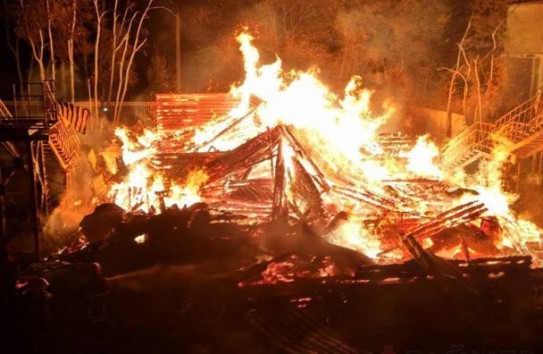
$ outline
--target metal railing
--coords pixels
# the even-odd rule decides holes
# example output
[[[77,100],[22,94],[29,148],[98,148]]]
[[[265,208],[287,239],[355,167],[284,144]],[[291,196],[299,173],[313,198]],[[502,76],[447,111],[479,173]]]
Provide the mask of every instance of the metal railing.
[[[63,169],[66,169],[73,166],[79,160],[80,142],[76,132],[72,126],[67,127],[62,119],[50,128],[49,145],[62,165]]]
[[[518,143],[530,135],[530,124],[515,121],[511,121],[507,123],[500,126],[497,126],[496,131],[497,134],[508,139],[510,141],[514,143]]]
[[[0,124],[5,127],[21,129],[48,128],[54,124],[57,120],[54,85],[53,81],[46,81],[42,83],[24,83],[13,86],[13,101],[4,101],[2,109],[10,113],[9,115],[4,112],[0,121]]]
[[[57,101],[55,95],[55,84],[54,80],[47,80],[43,82],[43,102],[45,123],[47,127],[49,127],[56,123],[58,119],[58,110]]]
[[[543,103],[539,102],[539,104],[534,106],[534,111],[536,112],[535,117],[534,117],[528,122],[529,126],[529,131],[533,132],[543,128]]]
[[[146,124],[151,122],[151,118],[154,114],[155,102],[151,101],[135,102],[123,102],[120,107],[120,119],[119,124],[131,126],[139,122],[145,123]],[[106,117],[111,121],[113,120],[115,105],[114,103],[109,104],[106,102],[101,102],[99,105],[99,116]],[[93,104],[88,101],[77,101],[73,104],[88,109],[93,112],[94,108]]]
[[[151,118],[154,113],[154,102],[125,102],[121,105],[120,116],[120,120],[119,124],[131,126],[139,122],[147,124],[151,122]],[[17,106],[18,111],[25,109],[33,113],[33,115],[44,114],[43,105],[39,102],[26,102],[26,103],[11,101],[4,101],[5,105],[8,110],[13,112]],[[114,109],[114,104],[108,105],[105,103],[100,104],[100,115],[104,117],[111,117],[112,120]],[[87,101],[77,101],[73,104],[92,111],[95,107]]]
[[[516,149],[520,148],[524,140],[535,134],[539,134],[543,127],[543,98],[540,91],[537,95],[522,103],[498,119],[495,124],[478,122],[464,130],[443,147],[443,156],[442,160],[445,165],[453,166],[457,162],[461,163],[477,151],[488,153],[492,150],[493,143],[491,135],[494,134],[504,137],[513,142]]]
[[[493,143],[492,142],[491,135],[495,128],[495,124],[481,122],[477,122],[464,130],[447,143],[443,148],[442,153],[442,161],[444,165],[451,166],[457,162],[461,162],[463,159],[467,159],[474,154],[479,153],[488,153],[491,151]]]
[[[524,123],[528,123],[537,116],[543,114],[543,98],[540,92],[539,94],[522,103],[504,115],[495,122],[496,126],[500,126],[508,124],[512,122]]]
[[[12,116],[10,111],[9,110],[6,106],[4,102],[0,99],[0,119],[3,118],[11,118]]]
[[[520,105],[496,121],[497,125],[497,133],[505,137],[514,143],[514,149],[522,149],[522,147],[532,141],[535,135],[540,136],[543,128],[543,101],[541,91],[538,94]]]

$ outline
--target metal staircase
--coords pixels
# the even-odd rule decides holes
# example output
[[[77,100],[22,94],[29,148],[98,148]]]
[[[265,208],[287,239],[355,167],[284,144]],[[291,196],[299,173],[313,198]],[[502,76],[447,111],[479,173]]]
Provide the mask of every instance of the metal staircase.
[[[75,167],[79,159],[80,142],[77,134],[72,125],[59,118],[58,111],[58,103],[55,98],[54,91],[50,86],[50,83],[46,82],[44,83],[47,90],[44,90],[45,98],[50,111],[54,113],[55,122],[49,129],[47,149],[52,151],[57,159],[62,169],[66,171],[71,168]]]
[[[25,87],[39,85],[40,89],[33,88],[29,89],[28,94],[14,94],[14,103],[10,111],[2,101],[0,104],[0,128],[15,132],[28,131],[35,133],[39,132],[47,142],[44,146],[45,152],[47,156],[54,156],[58,161],[62,169],[66,170],[75,166],[78,161],[80,144],[79,138],[73,126],[68,122],[66,122],[58,116],[58,104],[55,97],[55,92],[53,83],[48,80],[43,83],[37,84],[24,84]]]
[[[543,97],[539,94],[516,107],[497,120],[494,124],[478,122],[469,127],[456,136],[442,148],[442,164],[448,169],[462,168],[480,159],[489,157],[493,144],[492,135],[504,137],[513,143],[509,150],[520,159],[525,159],[543,150]]]
[[[540,94],[522,104],[495,122],[499,128],[498,133],[508,138],[514,144],[511,150],[521,159],[529,157],[543,150],[543,98]]]
[[[447,143],[442,149],[442,165],[450,169],[461,168],[466,166],[482,158],[489,158],[492,147],[491,133],[495,130],[495,125],[490,123],[477,122],[464,130]]]
[[[40,236],[42,231],[41,222],[48,213],[52,203],[64,190],[70,179],[70,173],[78,162],[80,143],[75,128],[58,116],[58,104],[55,98],[54,83],[47,81],[42,83],[32,84],[26,83],[18,87],[14,86],[13,102],[9,108],[0,100],[0,144],[7,153],[0,161],[0,220],[5,220],[5,214],[8,202],[6,198],[9,194],[24,192],[27,188],[22,184],[20,179],[13,178],[18,171],[23,171],[28,177],[32,216],[31,222],[35,240],[35,254],[39,259],[40,251]],[[9,237],[4,221],[0,228],[0,244],[4,244]],[[50,184],[56,185],[56,195],[51,194]]]
[[[48,147],[55,156],[63,169],[67,170],[71,168],[75,168],[79,160],[80,142],[78,137],[73,127],[67,127],[63,121],[59,120],[55,125],[50,128],[49,132]]]

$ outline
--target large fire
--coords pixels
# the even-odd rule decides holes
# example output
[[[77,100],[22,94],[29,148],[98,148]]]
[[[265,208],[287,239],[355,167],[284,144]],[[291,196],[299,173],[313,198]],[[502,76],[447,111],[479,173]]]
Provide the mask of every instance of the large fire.
[[[113,184],[108,194],[111,201],[127,210],[139,209],[148,212],[152,210],[156,211],[175,205],[182,206],[189,206],[202,200],[199,194],[200,187],[206,182],[207,176],[204,171],[193,171],[187,176],[186,181],[182,185],[170,181],[166,184],[164,177],[159,173],[151,168],[150,161],[156,151],[152,146],[160,136],[146,129],[143,134],[134,139],[130,138],[126,129],[117,127],[114,134],[122,141],[122,156],[123,162],[128,169],[126,177],[122,182]]]
[[[403,146],[392,152],[384,148],[379,142],[378,130],[394,113],[394,105],[386,104],[377,115],[370,107],[371,91],[363,88],[361,77],[353,77],[341,95],[334,94],[319,79],[316,72],[283,71],[280,58],[270,65],[261,65],[258,51],[252,44],[253,38],[246,32],[237,37],[244,58],[245,78],[243,83],[232,88],[231,95],[240,98],[240,104],[227,115],[198,128],[191,136],[187,153],[205,152],[213,148],[220,151],[229,151],[250,139],[280,125],[290,127],[304,146],[309,147],[307,153],[326,177],[326,182],[331,188],[320,192],[326,214],[329,220],[339,211],[346,211],[347,218],[324,236],[331,242],[358,250],[380,261],[400,257],[382,241],[389,232],[399,232],[392,225],[403,219],[415,220],[415,225],[462,204],[477,201],[483,203],[488,211],[477,222],[489,217],[496,218],[503,231],[494,233],[493,243],[499,249],[514,252],[527,252],[526,244],[541,241],[541,230],[528,220],[520,220],[509,207],[517,197],[504,189],[502,171],[509,158],[506,140],[496,136],[493,158],[481,164],[478,174],[468,175],[461,171],[450,171],[441,167],[438,147],[426,136],[419,137],[413,146]],[[169,181],[153,167],[152,161],[156,152],[155,144],[164,137],[161,132],[146,131],[138,137],[132,137],[126,129],[118,128],[115,135],[122,141],[122,157],[128,171],[124,180],[112,186],[108,195],[111,201],[128,210],[156,210],[176,204],[181,207],[205,200],[200,191],[208,179],[206,170],[193,170],[184,181]],[[297,177],[293,162],[295,151],[288,141],[282,141],[282,147],[287,179],[286,186],[288,198],[294,198],[289,190]],[[419,188],[415,191],[401,185],[404,181],[422,181],[467,192],[447,195]],[[379,213],[359,200],[364,197],[354,191],[370,191],[384,203],[390,202],[388,214]],[[447,251],[446,256],[453,257],[461,252],[459,246]],[[386,197],[393,183],[397,196],[392,200]],[[432,239],[426,238],[420,241],[423,246],[432,246]],[[377,213],[380,219],[378,225],[368,223]],[[257,98],[259,103],[255,106],[251,98]],[[309,173],[317,173],[308,165]]]

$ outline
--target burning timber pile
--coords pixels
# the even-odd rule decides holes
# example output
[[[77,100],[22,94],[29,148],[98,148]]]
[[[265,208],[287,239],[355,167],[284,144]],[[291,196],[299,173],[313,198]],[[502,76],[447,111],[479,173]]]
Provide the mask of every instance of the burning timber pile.
[[[135,135],[124,129],[116,129],[116,135],[122,144],[122,164],[109,169],[118,178],[99,199],[116,204],[129,214],[139,212],[151,218],[174,207],[183,209],[197,203],[205,203],[210,215],[219,215],[238,224],[260,228],[270,224],[287,228],[300,224],[307,225],[326,242],[359,252],[380,264],[405,261],[413,256],[413,242],[432,253],[449,259],[523,255],[531,255],[538,262],[537,254],[533,252],[541,240],[541,231],[531,222],[518,218],[510,208],[516,197],[505,190],[502,171],[508,160],[508,142],[496,136],[492,159],[480,163],[478,174],[472,175],[440,168],[438,149],[427,136],[413,138],[399,134],[377,134],[378,130],[394,112],[392,105],[385,105],[377,116],[370,108],[371,92],[361,88],[360,78],[352,78],[342,97],[332,94],[314,73],[300,72],[282,73],[280,59],[269,65],[260,65],[258,51],[252,46],[249,34],[238,36],[244,58],[246,77],[244,82],[231,90],[239,103],[229,114],[216,118],[202,126],[185,128],[177,131],[147,130]]]
[[[516,197],[505,191],[502,172],[508,160],[508,142],[496,136],[492,159],[482,162],[476,175],[443,169],[439,163],[439,151],[427,136],[415,138],[400,134],[378,134],[378,130],[395,111],[390,104],[375,112],[370,109],[371,92],[361,88],[360,78],[353,78],[341,97],[330,92],[311,72],[281,72],[281,61],[263,66],[248,34],[238,37],[245,62],[246,80],[230,92],[239,104],[232,111],[205,124],[172,131],[162,129],[135,131],[116,129],[121,159],[117,159],[108,151],[103,153],[102,177],[106,188],[95,196],[96,208],[80,222],[81,241],[60,251],[17,282],[17,290],[28,296],[45,290],[53,293],[53,308],[62,315],[57,325],[75,336],[87,331],[74,318],[92,313],[94,319],[103,320],[114,335],[100,339],[112,352],[151,351],[177,352],[180,344],[190,352],[220,352],[230,351],[278,352],[262,342],[262,334],[283,351],[294,353],[351,353],[378,350],[391,339],[410,344],[409,338],[427,338],[429,333],[465,333],[502,339],[504,320],[516,338],[535,338],[541,325],[542,277],[538,255],[541,232],[532,222],[518,218],[510,208]],[[65,342],[54,337],[54,345],[76,342],[81,348],[82,338]],[[129,349],[118,338],[132,338],[138,337]],[[33,310],[22,302],[21,312]],[[152,344],[139,341],[150,337]],[[69,346],[67,352],[81,352]]]

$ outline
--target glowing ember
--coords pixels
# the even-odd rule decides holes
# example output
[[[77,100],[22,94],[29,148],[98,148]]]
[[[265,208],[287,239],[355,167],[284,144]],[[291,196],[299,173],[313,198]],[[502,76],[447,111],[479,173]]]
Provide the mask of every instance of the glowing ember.
[[[145,243],[148,237],[148,236],[144,234],[142,235],[136,236],[134,239],[134,240],[136,243],[141,244]]]

